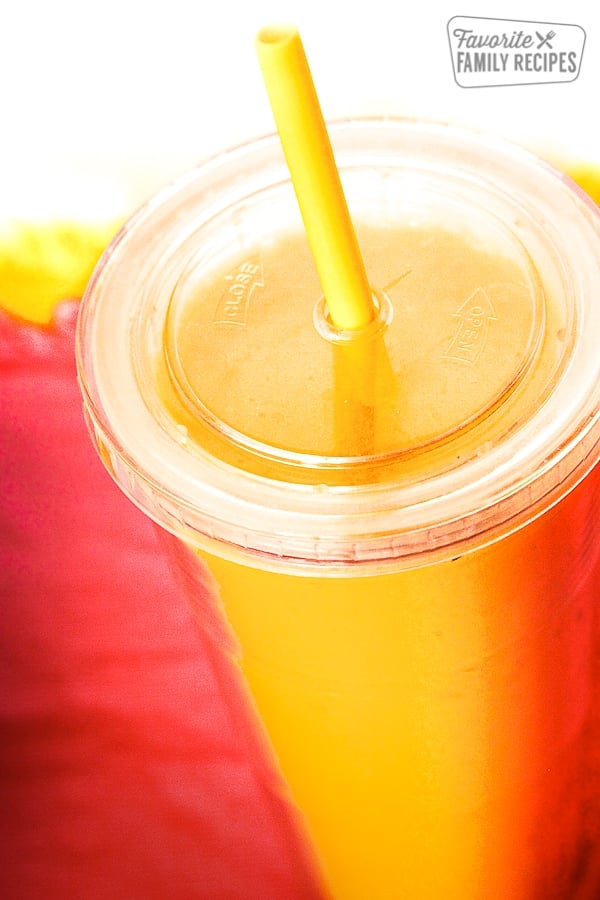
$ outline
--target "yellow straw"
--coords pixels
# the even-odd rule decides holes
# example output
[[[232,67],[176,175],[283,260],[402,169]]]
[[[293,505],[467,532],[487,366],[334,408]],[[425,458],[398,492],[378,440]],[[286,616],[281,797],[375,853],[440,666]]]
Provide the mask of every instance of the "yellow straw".
[[[353,330],[364,328],[374,318],[372,296],[316,92],[298,31],[292,27],[267,27],[258,34],[256,45],[265,84],[311,248],[332,322],[340,330]]]
[[[333,344],[333,358],[335,393],[334,414],[335,454],[342,457],[349,456],[359,457],[371,455],[374,451],[376,415],[376,381],[378,369],[378,341],[359,335],[351,340]]]

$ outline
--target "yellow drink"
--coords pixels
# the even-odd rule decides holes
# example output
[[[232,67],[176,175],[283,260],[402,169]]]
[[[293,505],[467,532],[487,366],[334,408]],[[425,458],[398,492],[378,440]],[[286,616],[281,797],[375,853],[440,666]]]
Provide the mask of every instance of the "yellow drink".
[[[574,496],[539,521],[494,545],[456,558],[400,572],[352,577],[305,575],[249,565],[243,555],[201,553],[215,579],[220,602],[241,649],[241,666],[284,776],[303,815],[332,897],[350,900],[393,897],[510,900],[546,895],[562,876],[565,897],[571,872],[559,873],[551,858],[579,833],[575,780],[566,796],[560,790],[584,764],[586,749],[580,735],[592,708],[587,668],[556,665],[576,649],[583,661],[592,650],[591,607],[600,567],[585,548],[598,495],[586,484],[585,497]],[[320,292],[303,235],[257,247],[204,282],[179,285],[181,308],[170,323],[166,366],[161,376],[164,404],[198,446],[216,441],[194,402],[247,438],[295,453],[354,456],[358,447],[374,456],[396,451],[385,463],[372,460],[343,468],[343,481],[410,479],[455,465],[456,456],[476,453],[483,444],[496,444],[553,376],[562,346],[560,311],[550,296],[538,310],[535,282],[525,264],[440,228],[370,228],[360,228],[362,251],[375,285],[392,300],[397,315],[357,358],[364,403],[375,410],[370,418],[350,409],[340,431],[340,410],[361,388],[336,357],[347,350],[326,340],[313,325],[312,311]],[[283,464],[235,446],[219,455],[262,475],[273,476]],[[244,323],[228,321],[219,311],[238,273],[246,271]],[[308,466],[294,474],[304,481],[326,477],[321,468]],[[573,559],[587,576],[573,592]],[[289,283],[295,284],[293,309],[281,301]],[[569,696],[567,706],[548,705],[547,694]],[[523,358],[537,346],[536,360],[529,370]],[[534,340],[538,322],[544,322],[546,337]]]
[[[595,485],[578,490],[559,508],[511,538],[456,560],[395,574],[353,579],[301,578],[251,568],[215,557],[205,557],[218,584],[227,615],[242,648],[241,666],[286,779],[320,857],[327,886],[335,898],[451,898],[455,900],[507,900],[594,895],[596,882],[578,895],[576,864],[600,826],[593,771],[598,762],[597,687],[588,666],[599,636],[593,609],[600,587],[600,566],[590,554],[590,539],[598,512],[598,477]]]
[[[599,860],[592,839],[600,824],[596,806],[598,697],[592,670],[599,639],[593,601],[600,587],[598,449],[600,440],[597,281],[597,215],[549,170],[477,138],[408,122],[343,127],[341,143],[362,252],[380,309],[375,323],[352,341],[329,325],[306,244],[289,209],[289,187],[277,166],[264,177],[266,145],[224,159],[220,177],[211,166],[141,214],[110,250],[84,301],[80,331],[80,369],[89,418],[108,467],[133,500],[200,554],[214,575],[215,598],[238,641],[242,672],[322,870],[324,891],[337,900],[444,897],[453,900],[592,900],[600,886]]]

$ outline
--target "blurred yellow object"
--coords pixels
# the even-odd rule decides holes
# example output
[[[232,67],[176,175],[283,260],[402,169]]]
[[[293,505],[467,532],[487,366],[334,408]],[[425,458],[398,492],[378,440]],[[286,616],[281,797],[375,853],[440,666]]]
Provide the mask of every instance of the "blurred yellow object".
[[[50,323],[55,305],[62,300],[81,297],[93,269],[103,250],[120,225],[115,222],[94,225],[87,223],[54,221],[35,223],[12,221],[4,224],[0,231],[0,307],[19,317],[41,324]]]
[[[573,180],[593,199],[596,204],[600,206],[600,168],[589,164],[580,164],[568,169],[568,173]]]

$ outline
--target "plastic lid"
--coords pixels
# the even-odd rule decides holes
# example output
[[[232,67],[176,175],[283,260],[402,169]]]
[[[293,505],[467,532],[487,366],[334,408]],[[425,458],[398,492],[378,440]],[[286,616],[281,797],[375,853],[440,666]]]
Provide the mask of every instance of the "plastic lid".
[[[358,574],[453,556],[497,538],[537,516],[583,478],[598,458],[600,390],[600,312],[594,296],[600,275],[598,209],[566,179],[530,155],[490,139],[442,126],[388,120],[341,123],[331,129],[336,156],[381,316],[363,340],[351,342],[331,328],[302,232],[293,194],[276,139],[268,139],[237,149],[199,168],[140,211],[118,237],[101,262],[82,305],[77,356],[87,412],[107,464],[122,487],[146,512],[189,542],[263,566]]]

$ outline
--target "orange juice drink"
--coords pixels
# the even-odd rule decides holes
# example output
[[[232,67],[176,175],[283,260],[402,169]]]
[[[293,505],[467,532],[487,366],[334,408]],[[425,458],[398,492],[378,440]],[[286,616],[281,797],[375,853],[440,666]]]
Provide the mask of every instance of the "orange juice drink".
[[[87,416],[107,467],[131,499],[186,545],[178,561],[199,584],[211,570],[212,601],[234,636],[249,701],[274,754],[320,871],[324,896],[336,900],[445,899],[456,900],[593,900],[600,890],[600,731],[598,598],[600,594],[600,386],[599,219],[597,209],[563,177],[522,151],[448,127],[390,120],[344,123],[333,129],[334,144],[373,292],[376,316],[360,334],[338,331],[329,319],[277,142],[268,138],[205,165],[155,200],[127,225],[100,263],[82,305],[77,357]]]

